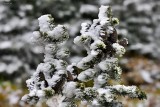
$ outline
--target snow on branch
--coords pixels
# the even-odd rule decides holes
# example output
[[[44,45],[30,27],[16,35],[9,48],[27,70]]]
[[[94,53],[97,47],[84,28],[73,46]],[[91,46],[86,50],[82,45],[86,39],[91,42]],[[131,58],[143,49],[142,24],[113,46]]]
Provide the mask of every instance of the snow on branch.
[[[27,94],[21,99],[24,101],[31,104],[35,104],[40,101],[48,100],[47,103],[49,106],[60,107],[76,107],[82,105],[87,105],[87,107],[113,107],[122,106],[121,102],[117,100],[117,96],[121,95],[126,97],[126,95],[132,98],[146,99],[145,93],[141,91],[135,86],[114,85],[108,81],[113,80],[119,81],[122,71],[118,63],[119,58],[123,56],[125,52],[125,48],[124,48],[127,44],[127,39],[119,40],[117,32],[115,27],[119,22],[117,18],[113,17],[112,11],[110,6],[101,6],[99,10],[98,19],[94,19],[92,24],[86,23],[82,23],[81,26],[82,27],[80,31],[81,35],[76,37],[74,40],[75,44],[82,47],[87,50],[87,56],[83,57],[78,63],[74,63],[68,64],[64,57],[68,57],[70,53],[65,44],[69,36],[68,32],[66,27],[62,25],[54,25],[54,19],[49,15],[44,15],[39,18],[38,17],[40,30],[38,31],[34,31],[33,34],[32,41],[44,47],[44,62],[39,64],[36,71],[31,78],[26,81],[27,85],[29,89],[29,94]],[[86,82],[91,82],[92,86],[86,86]]]

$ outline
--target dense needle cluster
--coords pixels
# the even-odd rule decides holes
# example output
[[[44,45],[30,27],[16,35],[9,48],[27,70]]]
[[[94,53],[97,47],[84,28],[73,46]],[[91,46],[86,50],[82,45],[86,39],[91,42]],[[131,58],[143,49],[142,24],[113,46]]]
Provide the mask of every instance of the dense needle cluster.
[[[112,107],[123,106],[117,99],[118,96],[128,96],[131,98],[136,98],[143,99],[147,96],[135,86],[113,85],[110,81],[119,81],[122,71],[118,64],[119,57],[122,57],[125,52],[125,48],[123,47],[127,45],[127,39],[123,39],[119,40],[115,27],[119,22],[117,18],[113,17],[111,7],[109,6],[101,6],[99,10],[98,19],[94,19],[92,24],[86,23],[82,23],[81,26],[80,36],[78,36],[74,39],[74,43],[77,45],[85,48],[87,52],[87,56],[83,58],[77,63],[68,64],[64,59],[69,56],[69,50],[65,46],[66,41],[69,36],[67,32],[67,28],[62,25],[54,25],[54,19],[49,15],[44,15],[39,18],[39,24],[40,30],[33,33],[32,41],[44,47],[44,63],[39,64],[36,71],[31,78],[26,81],[30,92],[21,99],[31,104],[34,104],[40,101],[48,100],[47,103],[49,106],[62,107],[75,107],[79,106],[96,107]],[[91,86],[86,86],[86,82],[90,82]]]

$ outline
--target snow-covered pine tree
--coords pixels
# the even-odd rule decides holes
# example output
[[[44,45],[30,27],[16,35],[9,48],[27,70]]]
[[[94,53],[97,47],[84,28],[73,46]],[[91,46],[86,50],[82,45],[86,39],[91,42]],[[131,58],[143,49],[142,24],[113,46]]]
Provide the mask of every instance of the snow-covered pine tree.
[[[74,43],[85,48],[87,52],[87,56],[81,59],[78,63],[74,63],[68,64],[65,59],[65,58],[69,56],[69,50],[64,46],[69,36],[67,32],[67,28],[62,25],[55,25],[54,20],[51,15],[44,15],[39,18],[39,24],[40,30],[33,33],[32,41],[44,47],[44,62],[39,64],[36,71],[31,78],[26,81],[27,85],[29,89],[29,94],[24,95],[21,100],[31,104],[35,104],[40,101],[44,101],[48,100],[47,104],[52,107],[78,107],[76,106],[85,107],[83,106],[92,107],[120,107],[124,105],[120,102],[117,97],[120,96],[127,96],[131,98],[145,99],[146,97],[145,93],[143,92],[135,86],[131,86],[117,85],[110,83],[111,80],[119,81],[122,71],[118,63],[120,57],[122,57],[125,52],[125,48],[123,47],[127,45],[127,39],[119,40],[117,34],[115,26],[119,23],[117,18],[113,17],[111,7],[109,6],[101,6],[99,10],[98,19],[94,19],[92,24],[82,23],[82,27],[80,33],[82,34],[74,39]],[[87,86],[86,84],[89,80],[93,85]]]

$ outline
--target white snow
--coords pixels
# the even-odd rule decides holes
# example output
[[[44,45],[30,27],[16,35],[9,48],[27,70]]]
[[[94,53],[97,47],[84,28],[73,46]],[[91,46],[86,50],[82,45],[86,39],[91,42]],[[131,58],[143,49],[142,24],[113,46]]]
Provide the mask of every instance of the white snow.
[[[88,69],[84,71],[79,74],[77,78],[82,81],[86,81],[92,79],[96,73],[97,72],[93,69]]]
[[[106,47],[106,46],[103,41],[99,40],[96,40],[95,42],[91,44],[90,49],[94,50],[95,49],[99,48],[99,46],[103,48],[104,50]]]
[[[4,41],[0,43],[0,49],[4,49],[12,47],[13,43],[10,41]]]
[[[122,57],[125,52],[126,52],[125,48],[117,43],[113,43],[112,45],[115,50],[116,50],[116,54],[120,57]]]
[[[45,97],[45,92],[41,90],[37,90],[36,95],[41,98]]]
[[[42,32],[46,32],[52,30],[50,28],[50,24],[51,18],[50,20],[50,15],[44,15],[38,18],[39,22],[40,31]],[[52,18],[52,20],[53,20],[53,19]]]
[[[102,6],[99,8],[99,12],[98,16],[100,20],[106,19],[108,16],[107,15],[107,11],[109,7],[110,6]]]
[[[56,52],[56,48],[55,44],[47,44],[45,47],[45,53],[48,54],[46,53],[51,54],[52,54]]]
[[[87,4],[83,4],[80,8],[80,13],[84,14],[85,13],[89,13],[87,14],[92,13],[98,13],[98,9],[95,5]]]
[[[88,23],[82,23],[81,25],[81,29],[80,33],[82,34],[86,32],[87,32],[89,25]]]
[[[42,72],[40,71],[44,72],[48,72],[52,70],[51,65],[51,63],[47,62],[49,63],[40,63],[37,68],[36,71],[38,72]]]
[[[75,82],[69,82],[65,83],[63,90],[63,94],[68,98],[72,98],[76,93],[76,89],[77,83]]]
[[[107,81],[107,74],[102,74],[97,77],[97,82],[100,84],[105,84]]]
[[[149,83],[153,83],[154,81],[151,77],[151,73],[150,75],[149,71],[142,70],[141,69],[140,74],[145,81]]]

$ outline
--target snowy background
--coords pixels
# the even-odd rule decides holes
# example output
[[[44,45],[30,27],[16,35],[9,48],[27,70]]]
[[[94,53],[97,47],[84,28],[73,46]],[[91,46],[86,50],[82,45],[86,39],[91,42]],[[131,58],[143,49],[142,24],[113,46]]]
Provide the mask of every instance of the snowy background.
[[[65,24],[68,28],[70,35],[70,39],[67,45],[69,46],[72,51],[71,54],[70,62],[77,61],[85,54],[84,50],[73,46],[73,38],[79,35],[80,26],[82,22],[90,22],[97,17],[98,12],[98,8],[102,5],[111,5],[113,10],[114,16],[118,17],[121,25],[117,26],[118,33],[120,38],[124,37],[128,38],[129,42],[127,49],[128,51],[121,60],[121,65],[123,69],[122,82],[126,85],[136,85],[138,86],[147,93],[148,99],[143,101],[131,100],[126,99],[122,102],[128,107],[159,107],[160,95],[160,52],[160,0],[0,0],[0,106],[7,107],[30,107],[29,105],[25,105],[19,101],[22,95],[28,92],[26,86],[25,80],[30,77],[35,70],[36,66],[42,61],[43,55],[38,53],[41,51],[41,47],[36,46],[29,41],[33,31],[38,29],[38,22],[37,18],[44,14],[51,14],[55,19],[55,23]]]

